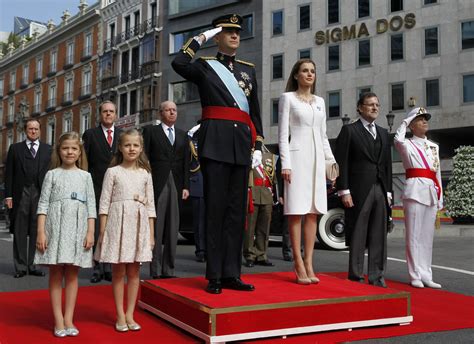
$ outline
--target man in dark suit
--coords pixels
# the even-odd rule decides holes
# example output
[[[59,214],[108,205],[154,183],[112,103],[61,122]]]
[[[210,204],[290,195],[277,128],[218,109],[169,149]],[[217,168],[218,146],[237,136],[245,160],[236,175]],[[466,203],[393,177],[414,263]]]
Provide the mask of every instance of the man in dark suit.
[[[262,125],[259,106],[255,68],[251,63],[236,59],[235,55],[240,44],[241,16],[234,14],[229,14],[213,19],[213,28],[189,40],[178,53],[172,63],[173,69],[184,78],[196,84],[199,90],[202,108],[202,118],[198,146],[201,168],[204,179],[204,198],[206,206],[207,254],[206,278],[209,282],[205,291],[215,294],[221,293],[223,288],[246,291],[253,291],[255,287],[240,280],[242,243],[245,223],[247,200],[248,174],[252,159],[252,148],[256,147],[253,154],[254,166],[261,164]],[[219,51],[215,57],[202,57],[192,62],[193,57],[202,44],[213,37]]]
[[[44,272],[37,270],[33,264],[36,246],[37,228],[37,207],[44,178],[50,164],[51,146],[39,141],[41,131],[40,122],[36,119],[28,119],[25,124],[26,140],[13,144],[9,148],[6,165],[6,205],[10,212],[10,232],[14,235],[13,248],[15,272],[14,277],[20,278],[26,275],[44,276]]]
[[[84,132],[83,137],[84,146],[88,161],[88,169],[91,174],[93,182],[96,201],[96,206],[98,211],[104,175],[117,149],[117,144],[121,129],[114,126],[117,117],[116,106],[112,101],[107,100],[99,105],[100,123],[97,127],[88,129]],[[106,264],[95,262],[94,267],[94,271],[90,281],[93,283],[99,283],[103,278],[108,281],[112,280],[111,268],[110,264]],[[99,221],[95,221],[95,230],[94,251],[95,251],[99,235]]]
[[[174,126],[177,119],[177,108],[175,103],[171,101],[165,101],[160,106],[161,125],[144,127],[143,133],[145,150],[151,165],[157,218],[155,228],[155,245],[153,251],[153,258],[150,264],[150,275],[154,278],[169,278],[174,277],[174,267],[179,226],[179,211],[182,200],[186,200],[189,195],[189,160],[190,154],[188,137],[186,132]]]
[[[386,287],[384,276],[387,254],[387,225],[390,212],[392,171],[390,142],[387,130],[374,123],[379,114],[379,102],[377,96],[373,93],[365,93],[360,98],[357,104],[357,108],[360,118],[353,123],[342,127],[336,143],[336,159],[340,168],[340,175],[337,181],[338,193],[345,208],[346,242],[350,249],[349,258],[349,279],[364,283],[364,277],[363,273],[365,248],[368,247],[368,279],[370,284],[382,287]]]

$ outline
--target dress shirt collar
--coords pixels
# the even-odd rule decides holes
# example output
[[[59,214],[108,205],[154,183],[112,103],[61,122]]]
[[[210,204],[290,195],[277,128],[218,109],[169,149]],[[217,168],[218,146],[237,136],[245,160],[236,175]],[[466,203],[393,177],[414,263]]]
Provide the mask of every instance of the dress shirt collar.
[[[34,142],[35,143],[34,148],[37,151],[40,144],[40,143],[39,139],[37,139],[33,141],[32,141],[27,138],[26,140],[26,144],[29,149],[31,146],[31,142]]]
[[[371,123],[366,120],[361,116],[360,115],[360,119],[364,127],[368,130],[368,125],[371,124]],[[375,126],[375,122],[376,121],[372,122]]]
[[[109,128],[107,128],[101,124],[101,127],[105,135],[107,135],[107,130],[110,130],[108,129],[112,130],[112,133],[111,134],[113,135],[115,130],[115,126],[113,125]]]
[[[428,141],[426,137],[424,138],[423,138],[413,135],[412,140],[412,141],[423,144],[423,143],[427,143]]]
[[[161,122],[162,127],[166,134],[168,133],[168,128],[171,128],[174,133],[174,125],[170,126],[172,127],[167,126],[164,122]]]

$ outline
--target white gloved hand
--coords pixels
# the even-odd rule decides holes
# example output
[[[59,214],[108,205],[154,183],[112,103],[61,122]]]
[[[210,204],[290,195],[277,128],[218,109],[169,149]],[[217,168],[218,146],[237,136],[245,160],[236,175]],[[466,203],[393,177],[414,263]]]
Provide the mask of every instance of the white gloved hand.
[[[262,164],[262,152],[260,150],[256,150],[253,152],[252,159],[252,169]]]
[[[206,31],[202,33],[201,33],[205,38],[205,42],[206,42],[214,37],[214,36],[222,31],[222,27],[218,27]]]

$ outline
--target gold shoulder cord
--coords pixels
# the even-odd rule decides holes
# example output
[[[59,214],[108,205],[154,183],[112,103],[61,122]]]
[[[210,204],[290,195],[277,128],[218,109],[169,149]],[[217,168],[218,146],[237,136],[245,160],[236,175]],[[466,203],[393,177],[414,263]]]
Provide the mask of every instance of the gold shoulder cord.
[[[198,155],[195,147],[192,141],[190,140],[189,142],[191,154],[190,162],[191,160],[192,162],[193,158],[197,161],[199,161],[198,159]],[[198,172],[200,168],[200,164],[198,163],[197,167],[194,169],[190,169],[190,172],[193,173]]]

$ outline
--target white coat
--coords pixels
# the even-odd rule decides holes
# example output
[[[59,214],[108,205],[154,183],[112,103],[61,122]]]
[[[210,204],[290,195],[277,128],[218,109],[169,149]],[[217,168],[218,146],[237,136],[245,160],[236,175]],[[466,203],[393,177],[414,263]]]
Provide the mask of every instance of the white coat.
[[[281,95],[279,102],[279,146],[282,169],[291,169],[291,183],[285,182],[284,189],[284,214],[289,215],[301,215],[309,213],[323,214],[327,212],[326,171],[326,161],[336,163],[326,133],[326,115],[324,99],[314,95],[314,101],[310,103],[303,102],[296,97],[295,92],[286,92]]]

